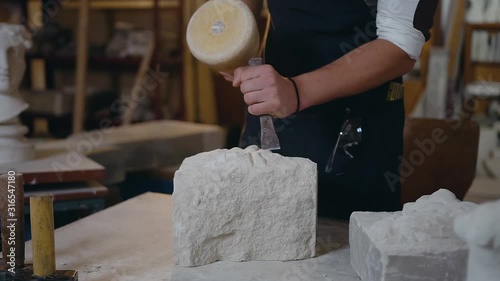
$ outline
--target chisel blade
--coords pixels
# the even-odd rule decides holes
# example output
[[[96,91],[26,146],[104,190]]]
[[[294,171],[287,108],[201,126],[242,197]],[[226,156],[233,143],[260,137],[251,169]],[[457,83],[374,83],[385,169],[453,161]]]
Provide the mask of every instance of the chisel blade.
[[[268,150],[279,150],[281,149],[279,139],[276,133],[274,126],[273,121],[271,116],[261,116],[260,118],[261,130],[261,149]]]

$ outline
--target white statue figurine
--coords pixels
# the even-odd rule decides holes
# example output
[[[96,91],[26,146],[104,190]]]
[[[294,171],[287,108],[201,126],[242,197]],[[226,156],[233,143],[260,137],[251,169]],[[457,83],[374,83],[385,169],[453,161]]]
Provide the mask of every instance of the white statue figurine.
[[[467,281],[496,281],[500,280],[500,201],[481,204],[474,211],[462,215],[456,218],[454,226],[455,231],[461,239],[467,242],[469,249],[469,255],[467,273]]]
[[[28,130],[20,121],[18,115],[29,106],[22,98],[19,89],[26,67],[25,56],[25,50],[31,46],[30,36],[23,25],[0,23],[0,164],[7,163],[17,163],[33,159],[34,157],[34,147],[24,136]]]

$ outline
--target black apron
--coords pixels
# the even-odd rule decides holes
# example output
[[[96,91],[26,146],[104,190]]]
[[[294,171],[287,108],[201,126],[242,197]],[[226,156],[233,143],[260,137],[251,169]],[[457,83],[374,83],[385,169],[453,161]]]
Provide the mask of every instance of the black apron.
[[[318,165],[319,196],[318,215],[346,219],[354,211],[395,211],[401,208],[400,196],[399,169],[400,157],[402,153],[402,137],[404,122],[404,107],[403,100],[389,101],[385,100],[390,87],[388,83],[366,93],[333,101],[306,109],[285,119],[275,119],[274,123],[282,149],[276,152],[285,156],[309,158]],[[362,0],[268,0],[269,7],[272,17],[272,23],[265,52],[265,62],[271,65],[283,76],[292,77],[318,69],[334,61],[353,49],[376,38],[375,12]],[[356,153],[341,175],[324,171],[346,118],[346,107],[350,110],[349,118],[359,118],[362,122],[362,141],[356,148]],[[260,126],[259,117],[247,113],[246,124],[240,146],[260,145]],[[337,165],[342,165],[342,159],[335,160]],[[400,77],[394,81],[401,83]]]

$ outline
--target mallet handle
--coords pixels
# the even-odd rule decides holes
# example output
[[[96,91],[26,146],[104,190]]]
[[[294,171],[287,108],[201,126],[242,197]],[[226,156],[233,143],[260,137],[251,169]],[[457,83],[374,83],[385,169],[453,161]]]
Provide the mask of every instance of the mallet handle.
[[[33,265],[34,275],[40,277],[46,277],[55,275],[56,271],[55,258],[54,224],[53,205],[53,199],[51,195],[45,195],[41,196],[35,196],[30,198],[31,229],[32,233]]]

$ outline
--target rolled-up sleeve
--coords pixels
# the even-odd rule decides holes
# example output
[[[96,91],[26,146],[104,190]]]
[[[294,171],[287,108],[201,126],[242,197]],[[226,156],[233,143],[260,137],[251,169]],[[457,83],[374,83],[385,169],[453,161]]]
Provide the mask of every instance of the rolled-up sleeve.
[[[424,44],[430,37],[430,33],[433,23],[434,15],[436,11],[439,0],[378,0],[377,7],[377,16],[376,20],[377,28],[377,37],[391,42],[399,47],[408,54],[411,59],[418,59]]]

